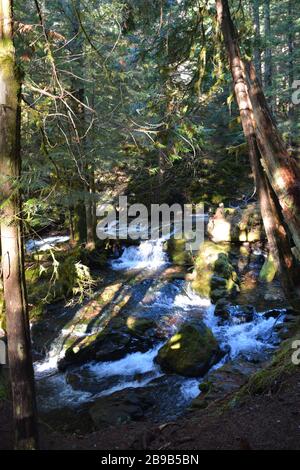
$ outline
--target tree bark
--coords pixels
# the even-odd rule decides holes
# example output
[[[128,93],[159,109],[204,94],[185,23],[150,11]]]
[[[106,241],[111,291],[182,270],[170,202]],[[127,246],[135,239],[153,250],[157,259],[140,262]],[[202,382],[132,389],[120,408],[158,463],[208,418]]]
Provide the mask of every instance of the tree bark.
[[[95,239],[96,235],[95,230],[95,205],[94,201],[95,197],[94,171],[90,169],[89,180],[89,186],[87,189],[88,195],[86,199],[86,219],[87,233],[86,248],[89,250],[93,250],[95,247]]]
[[[31,347],[24,273],[23,243],[21,217],[21,207],[19,185],[21,167],[20,148],[20,82],[16,66],[14,44],[13,46],[12,5],[11,0],[0,0],[0,169],[2,200],[1,219],[1,231],[2,265],[8,347],[8,355],[12,393],[15,428],[15,448],[20,449],[36,449],[38,445],[36,418],[36,409],[34,381],[31,353]]]
[[[300,173],[298,164],[294,157],[290,155],[270,112],[264,95],[256,76],[255,70],[253,64],[249,63],[247,69],[247,76],[248,90],[253,109],[255,124],[255,132],[262,159],[263,166],[267,174],[270,183],[278,199],[284,219],[288,227],[298,252],[300,255]]]
[[[264,32],[265,40],[264,63],[264,84],[267,89],[272,87],[272,51],[270,46],[271,32],[270,6],[270,0],[264,0]]]
[[[252,8],[253,22],[255,34],[254,55],[254,61],[258,77],[259,77],[260,81],[262,80],[262,72],[261,51],[260,49],[261,45],[260,22],[259,5],[259,0],[252,0]]]
[[[294,35],[294,9],[293,0],[288,0],[288,32],[287,36],[288,50],[288,75],[289,95],[292,95],[294,78],[294,50],[295,46]],[[288,103],[287,108],[289,123],[289,130],[290,134],[289,139],[289,143],[292,148],[293,144],[293,134],[296,129],[294,125],[294,109],[293,104],[290,98]]]
[[[279,270],[281,277],[284,290],[287,297],[295,309],[300,310],[300,278],[299,274],[289,240],[289,236],[283,218],[278,200],[272,188],[262,165],[262,154],[256,134],[257,127],[253,110],[253,105],[250,99],[249,88],[245,66],[242,60],[238,43],[238,36],[231,18],[230,12],[227,0],[216,0],[218,22],[221,28],[229,59],[230,67],[233,79],[235,93],[240,113],[244,133],[249,149],[250,160],[258,194],[262,216],[271,252]]]
[[[62,4],[71,22],[71,32],[73,39],[70,43],[69,46],[75,68],[71,80],[71,91],[74,97],[71,102],[71,106],[75,116],[75,119],[70,120],[70,133],[72,137],[72,150],[76,165],[75,171],[77,172],[74,179],[74,191],[76,199],[74,206],[75,243],[83,244],[87,243],[87,227],[86,194],[88,184],[87,165],[84,145],[85,119],[85,112],[83,104],[85,96],[85,91],[83,81],[79,76],[84,72],[83,49],[83,40],[81,34],[81,29],[78,15],[80,14],[81,0],[75,0],[70,3]]]

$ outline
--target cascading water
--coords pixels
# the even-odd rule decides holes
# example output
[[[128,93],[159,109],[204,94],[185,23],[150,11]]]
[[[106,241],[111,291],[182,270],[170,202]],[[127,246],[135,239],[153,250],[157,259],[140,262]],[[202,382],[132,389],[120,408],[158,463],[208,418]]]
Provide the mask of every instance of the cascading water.
[[[158,418],[171,419],[180,414],[185,408],[199,393],[199,384],[202,379],[189,379],[177,376],[163,374],[154,360],[158,350],[163,343],[156,344],[145,352],[133,352],[119,360],[107,362],[91,362],[84,365],[72,368],[72,387],[68,381],[65,374],[57,371],[57,360],[63,356],[65,340],[69,333],[68,329],[62,330],[44,361],[36,363],[35,368],[40,398],[40,406],[45,409],[76,405],[129,388],[147,387],[148,392],[157,402],[154,419]],[[214,307],[208,299],[202,298],[192,290],[190,284],[180,280],[168,281],[158,277],[148,285],[146,295],[140,295],[142,283],[138,282],[130,287],[140,300],[130,310],[130,316],[140,316],[153,319],[166,338],[176,332],[182,323],[190,318],[200,318],[210,327],[221,346],[228,353],[215,368],[219,367],[228,359],[234,360],[240,356],[250,359],[254,356],[274,347],[275,334],[272,330],[276,320],[257,313],[250,322],[243,323],[233,310],[230,321],[221,322],[214,314]],[[141,242],[139,246],[126,247],[120,259],[111,262],[113,271],[141,269],[147,277],[147,271],[159,270],[169,263],[163,247],[163,240]],[[86,335],[85,329],[79,329],[78,335]]]
[[[148,240],[144,241],[138,246],[134,246],[126,247],[123,252],[121,257],[111,262],[111,265],[114,270],[149,269],[150,270],[159,268],[164,265],[168,263],[168,258],[163,246],[165,240],[161,239],[156,240]]]
[[[64,243],[70,240],[70,236],[52,236],[54,237],[49,237],[38,240],[28,240],[26,244],[26,251],[30,253],[36,251],[46,251],[52,248],[56,245],[62,243]]]

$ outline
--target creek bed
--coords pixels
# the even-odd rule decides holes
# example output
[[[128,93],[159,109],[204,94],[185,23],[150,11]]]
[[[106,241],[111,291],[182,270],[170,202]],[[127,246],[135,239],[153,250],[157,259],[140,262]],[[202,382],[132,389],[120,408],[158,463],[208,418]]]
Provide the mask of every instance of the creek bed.
[[[143,418],[153,421],[168,421],[180,416],[199,394],[199,385],[203,379],[199,378],[187,378],[174,374],[164,374],[154,360],[164,341],[159,341],[146,351],[133,352],[118,360],[103,362],[92,361],[79,366],[73,366],[62,372],[58,371],[57,364],[64,354],[63,344],[70,331],[63,328],[49,346],[43,359],[35,362],[35,372],[38,394],[38,405],[43,414],[56,409],[70,408],[75,409],[94,402],[101,397],[123,399],[127,391],[134,394],[133,400],[145,402],[149,401],[150,405],[142,410]],[[214,314],[214,307],[208,299],[202,298],[193,291],[189,283],[182,280],[162,280],[159,275],[163,267],[169,264],[162,241],[143,242],[138,246],[126,248],[120,258],[111,262],[112,276],[116,282],[126,272],[143,274],[143,280],[127,286],[135,300],[131,307],[130,315],[154,320],[167,338],[175,333],[182,323],[190,319],[201,319],[213,332],[221,348],[228,352],[213,369],[219,368],[228,361],[234,362],[244,361],[259,365],[268,359],[279,341],[273,325],[283,322],[284,314],[278,319],[266,316],[262,313],[255,312],[251,321],[244,322],[237,308],[232,310],[230,320],[221,322]],[[88,334],[79,328],[78,337]],[[66,319],[70,316],[65,311]]]

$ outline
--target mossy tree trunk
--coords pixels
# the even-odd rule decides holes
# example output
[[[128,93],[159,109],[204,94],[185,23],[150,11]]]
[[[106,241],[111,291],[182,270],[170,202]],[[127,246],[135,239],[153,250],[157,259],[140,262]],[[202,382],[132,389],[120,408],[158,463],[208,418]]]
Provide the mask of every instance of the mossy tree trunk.
[[[8,343],[8,354],[11,382],[15,428],[15,445],[17,449],[37,449],[36,407],[29,324],[27,311],[26,288],[24,274],[23,243],[21,220],[21,207],[19,190],[20,170],[20,109],[19,105],[20,83],[17,73],[13,41],[12,4],[11,0],[0,0],[0,155],[1,199],[1,237],[3,282],[6,317],[6,324]]]
[[[77,201],[74,205],[74,237],[76,242],[84,245],[87,241],[87,224],[89,220],[89,215],[86,209],[88,202],[87,196],[89,181],[87,169],[88,166],[86,161],[84,136],[85,130],[85,110],[83,105],[85,97],[84,80],[81,78],[84,72],[83,41],[79,19],[80,10],[81,4],[81,0],[73,0],[70,4],[65,6],[67,10],[67,14],[71,22],[71,31],[73,39],[69,44],[69,48],[73,58],[74,68],[71,80],[71,91],[74,97],[71,102],[71,106],[74,113],[74,118],[71,125],[71,133],[73,142],[72,149],[74,157],[76,160],[76,174],[74,180],[74,187]]]
[[[241,56],[238,41],[238,36],[231,18],[230,12],[227,0],[216,0],[218,22],[221,28],[229,60],[234,86],[235,93],[240,113],[244,133],[249,149],[249,155],[255,181],[265,228],[271,252],[280,272],[283,286],[287,297],[293,306],[298,310],[300,309],[300,281],[299,274],[289,240],[289,236],[280,206],[280,202],[269,181],[262,165],[263,159],[262,149],[257,138],[257,126],[249,91],[246,68]],[[271,135],[264,137],[271,138]],[[252,65],[252,74],[254,68]]]
[[[252,105],[255,124],[255,133],[262,160],[263,166],[273,190],[275,193],[282,213],[299,255],[300,253],[300,174],[298,162],[288,151],[284,141],[280,135],[275,122],[268,108],[265,97],[259,82],[256,77],[255,69],[252,63],[247,64],[247,77],[248,91]]]
[[[86,248],[92,251],[95,247],[96,232],[95,229],[96,228],[95,221],[95,206],[94,202],[95,198],[95,192],[94,171],[90,169],[89,176],[89,186],[87,189],[88,193],[89,193],[86,199],[86,225],[87,229],[86,240]]]

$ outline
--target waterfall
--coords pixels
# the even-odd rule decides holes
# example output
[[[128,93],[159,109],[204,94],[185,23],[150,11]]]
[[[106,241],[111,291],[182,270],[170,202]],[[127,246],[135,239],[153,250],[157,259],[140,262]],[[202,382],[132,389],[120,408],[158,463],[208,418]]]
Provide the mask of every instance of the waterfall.
[[[159,239],[155,240],[148,240],[144,241],[138,246],[131,246],[125,248],[121,257],[111,262],[111,265],[114,270],[149,269],[150,270],[157,269],[168,263],[168,259],[167,254],[164,250],[164,239]]]

